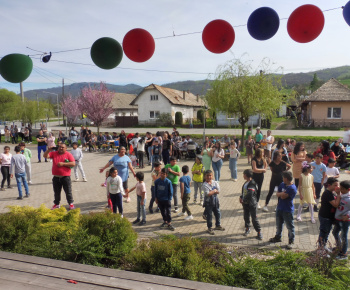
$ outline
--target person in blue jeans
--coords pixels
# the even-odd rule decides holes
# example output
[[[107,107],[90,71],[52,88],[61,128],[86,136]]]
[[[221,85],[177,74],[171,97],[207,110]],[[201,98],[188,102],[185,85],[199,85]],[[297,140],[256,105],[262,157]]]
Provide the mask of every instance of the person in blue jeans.
[[[236,145],[235,141],[231,141],[228,154],[230,155],[229,162],[229,168],[231,172],[231,181],[232,179],[235,183],[237,180],[237,162],[240,156],[240,152],[239,151],[236,147]]]
[[[221,216],[219,200],[218,195],[220,192],[220,187],[218,182],[213,180],[213,174],[211,170],[207,170],[205,173],[205,181],[202,186],[202,190],[204,194],[204,203],[205,211],[204,215],[206,215],[207,225],[208,229],[207,232],[211,235],[215,235],[214,230],[224,231],[225,230],[221,225]],[[215,224],[216,226],[213,231],[212,224],[213,212],[215,217]]]
[[[25,157],[21,154],[21,150],[20,146],[16,146],[14,150],[15,150],[16,154],[12,156],[10,169],[11,177],[12,179],[13,177],[13,171],[15,174],[15,176],[19,193],[19,197],[16,199],[21,200],[23,199],[22,188],[22,181],[24,186],[27,199],[30,196],[29,189],[26,179],[26,173],[25,169],[27,162]]]
[[[209,154],[212,158],[212,165],[214,172],[215,181],[219,182],[220,178],[220,174],[223,163],[223,160],[225,152],[224,151],[221,147],[221,146],[220,142],[216,142],[214,146],[210,151],[210,154]]]
[[[297,193],[297,189],[295,185],[292,181],[293,180],[293,176],[291,172],[286,171],[282,173],[283,182],[279,185],[277,195],[278,199],[278,203],[276,211],[276,233],[275,237],[271,238],[268,242],[275,243],[281,242],[283,226],[285,222],[288,232],[289,244],[285,247],[288,249],[292,249],[294,245],[295,233],[293,216],[294,212],[294,207],[293,200]]]
[[[340,184],[341,199],[338,207],[335,214],[335,223],[334,228],[332,233],[336,241],[337,247],[339,251],[337,258],[339,260],[347,260],[348,236],[347,238],[350,225],[350,181],[341,181]],[[340,231],[341,233],[341,240],[339,236]]]
[[[340,203],[341,198],[339,184],[337,179],[333,177],[329,177],[327,181],[327,189],[323,193],[321,199],[321,205],[318,216],[319,218],[320,226],[319,231],[320,229],[319,235],[318,242],[320,248],[328,250],[327,245],[329,235],[332,229],[335,217],[335,212]]]
[[[47,148],[46,149],[47,141],[47,136],[42,132],[44,131],[40,130],[38,135],[36,137],[38,144],[38,163],[42,162],[41,161],[41,152],[45,152]],[[47,160],[45,157],[45,162],[47,162]]]

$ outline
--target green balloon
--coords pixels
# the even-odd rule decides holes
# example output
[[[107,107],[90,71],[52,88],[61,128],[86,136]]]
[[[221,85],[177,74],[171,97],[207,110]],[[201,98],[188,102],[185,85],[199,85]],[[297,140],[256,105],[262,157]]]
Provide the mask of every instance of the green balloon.
[[[33,64],[32,60],[29,56],[21,54],[9,54],[2,58],[0,62],[0,71],[3,78],[7,81],[13,83],[19,83],[25,81],[29,77],[31,73],[33,68]]]
[[[123,55],[123,51],[122,47],[119,42],[112,38],[107,37],[103,37],[95,41],[92,46],[90,52],[92,60],[95,64],[97,66],[103,69],[112,69],[119,65],[122,59]]]

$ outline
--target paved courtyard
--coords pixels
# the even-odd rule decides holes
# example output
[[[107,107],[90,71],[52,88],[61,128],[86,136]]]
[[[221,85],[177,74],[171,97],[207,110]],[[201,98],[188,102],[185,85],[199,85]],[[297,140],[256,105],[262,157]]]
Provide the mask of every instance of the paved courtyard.
[[[222,220],[221,224],[226,230],[222,232],[215,232],[215,236],[210,236],[206,231],[206,222],[202,219],[203,208],[199,205],[192,205],[193,195],[191,196],[190,207],[194,217],[192,221],[187,221],[173,213],[173,224],[176,228],[175,232],[158,228],[162,221],[160,213],[149,214],[147,209],[147,224],[143,226],[133,226],[138,233],[140,238],[145,237],[155,237],[160,234],[168,234],[172,233],[180,235],[190,234],[195,237],[203,237],[224,243],[265,248],[275,247],[267,240],[275,235],[275,216],[274,209],[278,200],[275,195],[271,199],[268,212],[257,211],[262,228],[263,240],[259,242],[255,237],[256,235],[252,227],[252,233],[247,238],[242,235],[244,230],[243,211],[239,199],[243,182],[242,173],[248,166],[246,157],[242,157],[238,163],[238,182],[231,181],[227,160],[222,167],[220,184],[221,188],[220,197]],[[91,211],[104,211],[107,204],[106,197],[106,190],[99,185],[105,181],[104,174],[100,174],[98,169],[106,164],[113,155],[112,153],[94,153],[84,152],[83,164],[88,182],[81,181],[72,183],[75,206],[80,208],[82,213],[87,213]],[[15,179],[12,179],[13,188],[0,193],[0,214],[8,211],[7,206],[14,205],[39,207],[42,203],[51,208],[53,201],[53,194],[51,169],[52,163],[48,162],[37,163],[37,153],[36,146],[29,145],[28,148],[32,150],[33,155],[32,162],[32,177],[33,185],[29,186],[31,195],[29,199],[16,200],[18,194]],[[319,224],[316,212],[315,214],[316,224],[311,223],[309,213],[302,213],[303,222],[295,222],[296,239],[295,240],[296,248],[302,250],[314,250],[317,241]],[[124,209],[124,217],[131,222],[136,218],[136,194],[134,190],[131,194],[131,203],[123,203]],[[262,206],[268,191],[271,173],[269,169],[265,175],[262,191]],[[147,186],[147,208],[150,198],[150,165],[140,171],[145,172],[145,182]],[[284,246],[288,240],[286,227],[283,233],[283,242],[276,246]],[[186,164],[191,168],[193,161],[180,160],[180,167]],[[129,188],[137,182],[131,175],[129,179]],[[61,205],[68,207],[63,192]],[[339,180],[345,180],[349,176],[342,172]],[[298,196],[296,200],[297,208],[299,201]],[[11,144],[11,153],[15,147]],[[1,143],[1,150],[5,144]],[[334,242],[332,236],[330,241]]]

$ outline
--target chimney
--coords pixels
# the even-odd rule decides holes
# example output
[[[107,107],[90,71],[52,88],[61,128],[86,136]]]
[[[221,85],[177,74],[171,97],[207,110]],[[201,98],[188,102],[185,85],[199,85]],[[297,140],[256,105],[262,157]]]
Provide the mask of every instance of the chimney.
[[[199,102],[199,94],[197,94],[196,97],[197,102]]]
[[[185,101],[185,97],[186,91],[183,91],[183,98]]]

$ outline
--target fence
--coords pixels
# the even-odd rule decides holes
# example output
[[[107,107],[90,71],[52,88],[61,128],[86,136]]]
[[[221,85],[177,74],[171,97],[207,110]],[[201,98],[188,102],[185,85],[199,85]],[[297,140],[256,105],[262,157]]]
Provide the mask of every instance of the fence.
[[[313,127],[317,128],[318,127],[322,127],[336,129],[346,127],[350,127],[350,119],[338,119],[340,120],[334,119],[314,119],[312,120],[303,122],[303,127]]]

